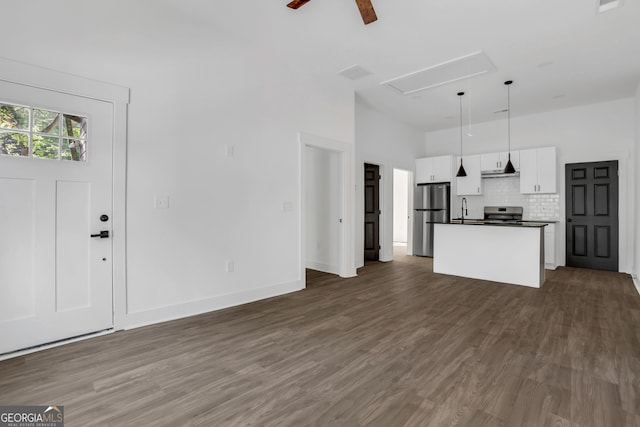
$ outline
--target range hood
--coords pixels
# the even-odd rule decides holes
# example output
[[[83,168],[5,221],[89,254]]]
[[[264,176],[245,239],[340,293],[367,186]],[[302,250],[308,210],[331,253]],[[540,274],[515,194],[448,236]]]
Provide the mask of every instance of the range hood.
[[[481,177],[484,178],[500,178],[519,177],[521,172],[517,171],[514,173],[505,173],[503,169],[497,169],[495,170],[485,170],[481,171]]]

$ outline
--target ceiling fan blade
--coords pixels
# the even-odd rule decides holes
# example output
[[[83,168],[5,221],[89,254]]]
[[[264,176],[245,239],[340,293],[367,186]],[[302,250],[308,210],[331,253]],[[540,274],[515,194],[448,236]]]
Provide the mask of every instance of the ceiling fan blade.
[[[297,9],[310,1],[311,0],[294,0],[287,4],[287,7],[294,9]]]
[[[371,0],[356,0],[357,5],[359,9],[363,20],[365,25],[377,20],[377,17],[372,5]]]

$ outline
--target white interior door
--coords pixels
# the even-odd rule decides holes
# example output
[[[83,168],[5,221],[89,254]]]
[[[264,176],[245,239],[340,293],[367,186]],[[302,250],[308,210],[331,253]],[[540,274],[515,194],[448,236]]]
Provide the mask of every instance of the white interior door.
[[[113,105],[109,103],[0,81],[0,207],[0,354],[112,328],[113,324],[112,289],[112,238],[89,237],[103,230],[111,234]]]

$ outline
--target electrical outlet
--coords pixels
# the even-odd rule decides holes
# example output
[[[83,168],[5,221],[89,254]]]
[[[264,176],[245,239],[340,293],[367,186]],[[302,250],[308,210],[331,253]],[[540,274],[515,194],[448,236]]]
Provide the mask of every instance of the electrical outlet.
[[[169,196],[163,196],[155,195],[154,200],[154,207],[157,209],[168,209],[169,207]]]
[[[226,264],[226,271],[230,273],[234,272],[235,268],[235,264],[234,261],[227,261]]]

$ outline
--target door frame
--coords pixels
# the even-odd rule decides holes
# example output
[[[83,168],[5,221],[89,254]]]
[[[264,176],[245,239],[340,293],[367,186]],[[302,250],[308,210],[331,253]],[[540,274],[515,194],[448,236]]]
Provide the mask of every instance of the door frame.
[[[386,224],[388,215],[392,219],[392,212],[385,208],[386,204],[385,197],[386,195],[385,188],[388,184],[392,186],[392,174],[393,168],[387,168],[384,164],[377,161],[369,161],[365,159],[360,166],[362,183],[361,208],[362,222],[360,225],[362,230],[361,249],[361,254],[363,266],[365,261],[364,252],[364,205],[365,201],[364,188],[364,169],[366,164],[378,166],[380,178],[379,183],[379,208],[380,212],[379,219],[379,257],[378,261],[383,262],[387,262],[393,260],[392,223],[391,226],[390,233],[385,233],[385,228],[390,225]],[[386,180],[386,169],[391,170],[391,179]],[[390,192],[392,195],[392,188]]]
[[[101,101],[109,103],[113,106],[113,142],[112,147],[113,153],[112,177],[113,181],[112,218],[113,237],[112,242],[112,261],[113,323],[114,330],[123,329],[126,316],[126,162],[127,136],[127,123],[128,105],[130,101],[130,89],[120,86],[37,66],[0,58],[0,80],[12,83]]]
[[[603,269],[606,271],[621,271],[620,249],[621,245],[619,241],[621,236],[620,229],[620,214],[619,210],[620,204],[620,185],[619,160],[600,160],[602,161],[564,163],[564,190],[565,208],[564,212],[565,230],[565,265],[568,265],[568,258],[570,254],[569,244],[570,245],[568,218],[567,217],[570,207],[569,199],[572,193],[569,183],[570,167],[581,165],[589,165],[593,168],[595,164],[615,164],[615,170],[616,174],[615,179],[615,209],[617,210],[614,223],[616,234],[615,238],[617,244],[615,248],[615,258],[617,266],[615,270]],[[602,269],[594,266],[584,266],[572,265],[572,267]]]
[[[298,133],[299,148],[299,186],[300,194],[299,201],[300,223],[299,234],[300,238],[299,245],[299,261],[300,281],[306,288],[306,197],[305,193],[306,183],[306,147],[312,147],[331,151],[339,153],[342,169],[341,195],[342,193],[341,208],[342,226],[340,234],[340,257],[339,276],[345,278],[357,276],[354,264],[354,235],[353,231],[354,217],[354,169],[353,165],[354,151],[354,145],[332,139],[303,132]]]
[[[618,252],[619,256],[619,272],[631,274],[633,264],[634,242],[630,237],[634,232],[634,226],[633,222],[634,214],[634,196],[633,173],[629,166],[630,153],[625,151],[609,152],[606,156],[586,153],[568,158],[564,158],[557,164],[557,175],[560,180],[558,188],[560,197],[560,222],[556,228],[556,243],[560,245],[556,260],[559,266],[566,266],[566,208],[564,200],[566,196],[565,168],[566,163],[587,163],[614,160],[618,160],[618,186],[619,196],[618,200],[619,232]]]
[[[384,166],[374,162],[367,162],[365,161],[362,166],[363,168],[363,183],[367,182],[366,181],[365,177],[367,165],[376,166],[378,169],[379,180],[378,185],[378,208],[379,212],[378,217],[378,243],[379,247],[378,252],[378,261],[382,262],[387,261],[384,256],[384,249],[385,247],[383,243],[384,237],[384,212],[383,205],[384,207],[383,188],[384,182],[383,180]],[[366,224],[366,192],[363,190],[363,208],[362,212],[363,218],[363,223]],[[366,251],[364,242],[366,241],[366,232],[363,231],[363,260],[367,261],[365,254]],[[362,187],[365,189],[366,185]]]

